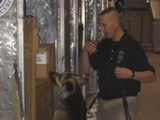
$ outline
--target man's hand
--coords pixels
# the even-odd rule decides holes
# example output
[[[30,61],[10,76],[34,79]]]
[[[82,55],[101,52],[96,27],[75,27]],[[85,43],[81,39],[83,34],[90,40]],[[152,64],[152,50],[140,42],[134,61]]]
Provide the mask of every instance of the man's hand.
[[[93,53],[97,51],[96,47],[97,43],[97,41],[86,41],[84,48],[85,51],[91,53]]]
[[[116,74],[117,78],[122,79],[126,79],[131,77],[132,71],[130,69],[123,67],[116,67],[115,72],[115,76]]]

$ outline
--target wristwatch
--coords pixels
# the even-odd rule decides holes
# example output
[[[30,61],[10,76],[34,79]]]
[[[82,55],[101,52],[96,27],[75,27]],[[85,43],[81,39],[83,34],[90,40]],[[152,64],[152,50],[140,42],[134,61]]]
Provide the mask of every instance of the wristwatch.
[[[135,77],[135,73],[132,69],[132,73],[130,77],[131,78],[133,79]]]

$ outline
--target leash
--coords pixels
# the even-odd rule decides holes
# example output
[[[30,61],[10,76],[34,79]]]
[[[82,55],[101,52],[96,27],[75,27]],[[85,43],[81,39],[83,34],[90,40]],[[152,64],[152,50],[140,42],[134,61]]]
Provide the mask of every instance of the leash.
[[[124,79],[123,82],[123,97],[122,95],[123,103],[125,111],[126,120],[132,120],[128,107],[128,103],[126,98],[126,94],[124,84]]]
[[[88,110],[91,109],[98,97],[98,93],[94,94],[91,96],[92,101],[91,99],[91,102],[89,104],[88,106],[87,104],[87,108]]]

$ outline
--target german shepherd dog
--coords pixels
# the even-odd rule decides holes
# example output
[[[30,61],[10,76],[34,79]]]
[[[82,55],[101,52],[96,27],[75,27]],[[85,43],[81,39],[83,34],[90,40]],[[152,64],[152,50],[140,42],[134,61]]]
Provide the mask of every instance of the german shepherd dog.
[[[54,120],[86,120],[86,112],[87,112],[86,108],[86,104],[81,91],[81,86],[85,84],[87,80],[84,78],[80,76],[65,72],[61,73],[62,74],[50,71],[49,76],[50,78],[57,87],[58,89],[58,97],[60,104],[56,111],[55,110],[54,116]]]

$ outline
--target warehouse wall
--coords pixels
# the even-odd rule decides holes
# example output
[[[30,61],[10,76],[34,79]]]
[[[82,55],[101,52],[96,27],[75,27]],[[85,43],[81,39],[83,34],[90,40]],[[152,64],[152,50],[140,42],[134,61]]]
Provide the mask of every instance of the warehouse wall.
[[[8,10],[8,12],[0,17],[0,120],[14,120],[14,97],[13,93],[16,92],[15,89],[13,91],[12,84],[16,82],[15,81],[13,78],[14,70],[13,65],[15,61],[16,63],[17,57],[17,18],[16,14],[17,12],[16,6],[17,8],[17,0],[15,0],[12,5],[10,10]],[[0,8],[2,8],[5,4],[4,0],[0,2],[1,7]],[[1,14],[3,13],[2,10],[2,9],[0,9]],[[4,4],[2,5],[3,1],[4,2]],[[8,6],[10,5],[9,3]],[[6,8],[5,10],[7,10]]]
[[[160,54],[156,54],[151,52],[146,52],[147,55],[150,63],[152,64],[156,71],[156,82],[152,83],[142,84],[141,92],[139,94],[140,106],[140,110],[139,108],[136,120],[160,120],[160,113],[159,115],[160,109],[160,87],[159,89],[160,83],[159,81],[160,77],[160,67],[159,69],[160,63]],[[130,8],[132,9],[131,14],[132,20],[131,18],[132,24],[132,35],[139,43],[146,44],[154,42],[151,40],[152,24],[153,21],[151,13],[149,6],[144,2],[147,0],[125,0],[125,4],[124,6],[125,8],[129,8],[129,1],[130,3]]]
[[[151,23],[152,19],[151,17],[150,10],[147,4],[146,5],[146,0],[124,0],[125,2],[124,7],[125,11],[123,12],[129,12],[129,7],[131,10],[131,24],[132,36],[140,43],[152,43],[151,38],[151,30],[150,32],[151,27]],[[128,17],[130,16],[125,16]]]
[[[160,64],[160,54],[150,53],[152,52],[148,52],[145,54],[147,54],[150,64],[155,68],[156,72],[156,82],[150,83],[146,83],[142,84],[141,92],[139,93],[140,107],[136,120],[160,120],[160,90],[160,66],[159,68]]]

